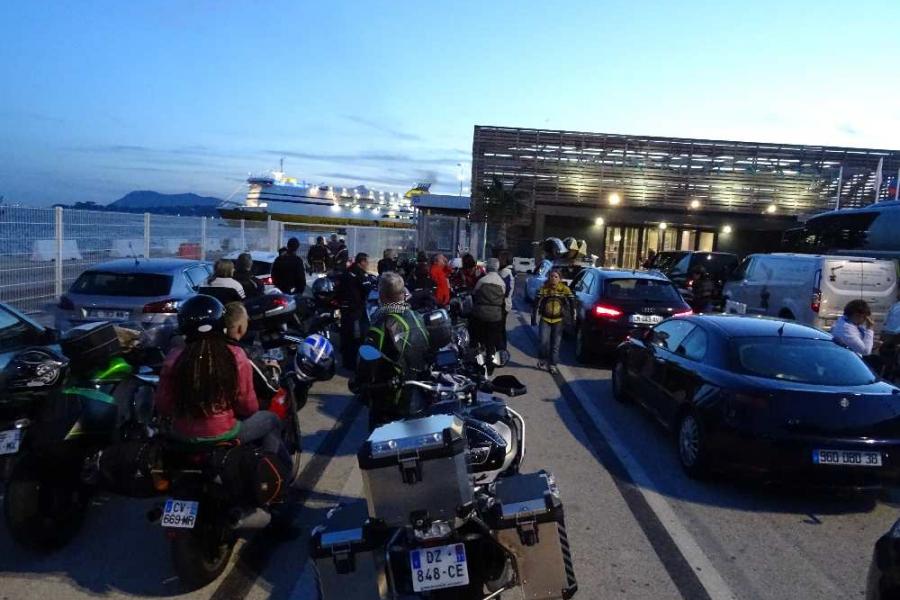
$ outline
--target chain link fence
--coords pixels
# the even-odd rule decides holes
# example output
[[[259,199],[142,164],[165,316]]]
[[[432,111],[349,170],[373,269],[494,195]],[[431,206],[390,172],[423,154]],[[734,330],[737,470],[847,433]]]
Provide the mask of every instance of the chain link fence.
[[[351,258],[358,252],[365,252],[377,260],[388,247],[402,253],[415,252],[417,240],[416,231],[411,229],[368,227],[335,227],[291,224],[274,221],[254,221],[50,208],[0,207],[0,301],[27,312],[45,311],[89,267],[108,260],[130,258],[177,258],[213,260],[238,251],[277,251],[291,237],[298,237],[303,257],[318,236],[330,237],[333,233],[346,240]]]

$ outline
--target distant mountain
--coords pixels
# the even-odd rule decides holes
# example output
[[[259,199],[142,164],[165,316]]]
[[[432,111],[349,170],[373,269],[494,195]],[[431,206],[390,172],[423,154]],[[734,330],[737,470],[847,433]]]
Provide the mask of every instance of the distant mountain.
[[[153,191],[133,191],[106,206],[106,210],[128,212],[145,212],[161,214],[201,215],[214,216],[218,215],[216,208],[223,202],[219,198],[201,196],[192,193],[176,194],[164,194]]]

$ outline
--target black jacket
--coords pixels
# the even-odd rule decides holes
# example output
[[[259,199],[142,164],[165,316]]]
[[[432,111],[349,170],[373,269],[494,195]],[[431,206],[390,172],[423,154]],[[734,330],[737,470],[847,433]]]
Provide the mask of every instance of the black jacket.
[[[321,268],[327,268],[329,264],[331,255],[326,245],[319,245],[317,244],[310,247],[307,259],[313,269],[316,269],[316,263],[320,263]]]
[[[254,277],[250,271],[243,271],[235,270],[233,278],[243,286],[245,294],[245,298],[250,298],[262,295],[264,292],[264,285],[259,280]]]
[[[354,264],[347,270],[341,274],[338,293],[342,315],[355,317],[359,317],[365,314],[367,298],[369,293],[370,288],[368,274],[362,269],[358,265]]]
[[[306,287],[306,277],[304,264],[302,258],[293,253],[289,252],[275,259],[272,268],[272,272],[273,284],[284,293],[289,294],[302,294]]]

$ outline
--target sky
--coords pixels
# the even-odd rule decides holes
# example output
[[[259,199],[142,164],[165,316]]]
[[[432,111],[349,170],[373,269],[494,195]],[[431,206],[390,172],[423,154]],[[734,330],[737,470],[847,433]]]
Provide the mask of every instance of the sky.
[[[39,206],[80,201],[110,202],[135,189],[241,198],[247,175],[272,170],[283,156],[286,173],[303,180],[340,186],[364,185],[402,192],[421,180],[433,182],[433,191],[457,193],[461,171],[467,188],[475,124],[900,149],[900,2],[766,1],[604,1],[400,0],[340,1],[85,0],[69,2],[0,0],[0,194],[6,202]]]

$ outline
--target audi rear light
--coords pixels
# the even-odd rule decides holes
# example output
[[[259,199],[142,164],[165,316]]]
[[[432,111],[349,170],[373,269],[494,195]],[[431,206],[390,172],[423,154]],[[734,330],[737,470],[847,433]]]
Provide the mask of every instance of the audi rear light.
[[[693,315],[693,310],[689,309],[688,310],[680,312],[675,313],[671,316],[676,317],[685,317]]]
[[[810,305],[812,312],[819,313],[821,305],[821,301],[822,295],[820,290],[817,289],[813,291],[811,302]]]
[[[617,318],[622,316],[623,312],[620,310],[612,307],[601,305],[596,305],[593,309],[593,314],[598,317],[603,318]]]
[[[62,295],[59,300],[58,307],[63,310],[74,310],[75,306],[71,299],[64,295]]]
[[[178,301],[174,299],[168,299],[146,304],[141,311],[145,314],[176,314],[178,311]]]

